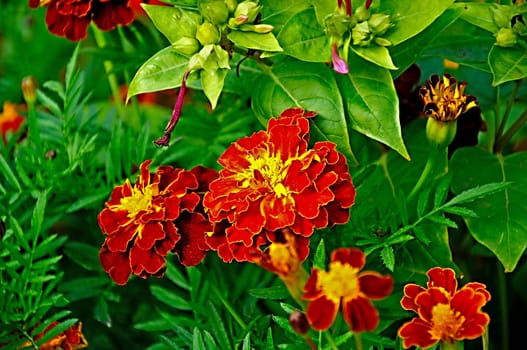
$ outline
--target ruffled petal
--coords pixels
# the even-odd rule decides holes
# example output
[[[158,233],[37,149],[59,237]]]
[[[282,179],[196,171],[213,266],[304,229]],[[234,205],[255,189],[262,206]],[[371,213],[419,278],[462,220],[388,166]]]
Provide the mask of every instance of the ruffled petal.
[[[423,349],[430,347],[438,343],[439,339],[433,339],[430,332],[432,328],[430,324],[418,318],[413,318],[411,321],[406,323],[399,329],[398,334],[403,340],[403,347],[406,349],[412,346],[417,346]]]
[[[313,329],[321,331],[329,328],[333,323],[336,317],[338,311],[339,303],[338,301],[331,300],[326,298],[325,296],[322,296],[310,302],[307,308],[306,313],[307,318],[309,322]]]
[[[384,298],[388,296],[392,292],[393,288],[393,278],[389,275],[382,275],[378,273],[374,272],[364,272],[359,275],[359,283],[361,292],[365,294],[369,298],[375,300],[379,300]]]
[[[367,299],[362,297],[348,299],[344,298],[342,312],[344,319],[348,325],[349,328],[354,332],[373,331],[377,326],[379,322],[379,317],[378,312],[371,302]]]

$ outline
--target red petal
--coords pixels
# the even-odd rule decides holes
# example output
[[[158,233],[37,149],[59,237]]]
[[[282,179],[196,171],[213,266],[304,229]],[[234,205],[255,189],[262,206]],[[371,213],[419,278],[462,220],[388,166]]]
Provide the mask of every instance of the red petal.
[[[325,330],[329,328],[333,323],[336,317],[338,310],[339,305],[338,301],[333,301],[328,299],[324,296],[323,296],[310,302],[307,308],[306,313],[307,318],[313,329],[318,330]]]
[[[125,285],[127,282],[131,273],[131,269],[129,259],[127,254],[118,252],[115,253],[110,251],[104,244],[100,251],[99,255],[99,259],[102,266],[105,272],[109,273],[110,277],[119,285]]]
[[[383,299],[391,293],[393,289],[393,278],[389,275],[384,276],[378,273],[374,272],[364,272],[359,275],[359,280],[360,290],[370,299],[376,300]]]
[[[249,206],[245,212],[239,212],[237,219],[235,223],[236,228],[240,230],[246,230],[252,233],[259,233],[262,229],[265,224],[265,219],[260,210],[260,202],[249,202]],[[244,241],[249,243],[249,238],[253,241],[251,237],[247,237]],[[250,246],[250,243],[246,244]]]
[[[127,216],[128,212],[125,210],[113,211],[108,208],[104,208],[98,216],[98,223],[103,233],[108,234],[112,234],[118,231],[123,224],[130,220]]]
[[[154,275],[159,276],[159,274],[165,266],[166,258],[155,253],[155,251],[142,249],[137,246],[133,246],[130,251],[130,263],[134,274],[144,278],[149,275]]]
[[[215,169],[208,168],[201,166],[197,166],[190,170],[190,171],[196,178],[198,182],[198,188],[195,190],[198,192],[203,192],[208,191],[210,183],[214,180],[218,178],[218,173]]]
[[[156,241],[155,245],[155,249],[158,254],[162,256],[166,256],[175,246],[177,242],[181,239],[181,235],[178,232],[178,230],[172,221],[163,222],[163,229],[166,235],[165,239]]]
[[[331,257],[331,262],[340,262],[343,264],[351,265],[351,266],[360,270],[364,267],[366,260],[365,254],[361,250],[357,248],[338,248],[332,252]]]
[[[398,334],[403,340],[403,347],[406,349],[412,346],[417,346],[424,349],[432,346],[437,343],[438,343],[439,339],[432,339],[430,332],[432,329],[431,325],[422,320],[418,318],[413,318],[411,321],[406,323],[399,329]]]
[[[453,295],[457,289],[458,284],[455,278],[455,271],[449,268],[444,268],[436,267],[428,270],[427,274],[429,278],[428,287],[441,287],[445,289],[449,294]]]
[[[203,215],[196,213],[185,213],[177,220],[176,224],[181,235],[181,239],[175,246],[174,251],[178,256],[181,263],[186,266],[194,266],[200,263],[204,259],[206,252],[209,248],[205,242],[206,233],[212,231],[212,227],[208,220]]]
[[[449,304],[449,299],[446,293],[443,289],[435,288],[431,288],[417,295],[415,299],[415,303],[419,306],[418,313],[421,318],[426,321],[431,321],[432,317],[432,308],[438,304]]]
[[[490,293],[486,290],[486,288],[485,284],[477,282],[469,282],[471,283],[467,283],[463,288],[469,288],[474,290],[477,292],[482,294],[487,302],[490,301],[491,297]]]
[[[343,298],[343,307],[342,311],[344,319],[348,325],[350,329],[354,332],[373,331],[377,326],[379,322],[379,317],[376,309],[368,299],[361,297],[357,297],[352,299]]]
[[[128,248],[129,244],[135,236],[137,232],[138,226],[134,224],[132,224],[121,228],[118,232],[107,237],[107,241],[108,249],[114,252],[120,251],[121,252],[125,252]]]
[[[145,225],[142,228],[138,233],[137,237],[134,244],[138,246],[142,249],[147,250],[151,249],[156,241],[165,238],[166,235],[163,229],[163,225],[159,222],[150,222]]]
[[[96,25],[102,30],[110,30],[114,29],[118,25],[127,25],[131,23],[135,18],[133,10],[127,7],[127,0],[113,0],[115,1],[103,2],[99,2],[97,7],[93,8],[93,20]]]
[[[314,268],[316,269],[312,269],[311,274],[309,278],[304,287],[304,293],[302,297],[304,299],[308,300],[312,300],[320,297],[321,295],[321,291],[318,287],[317,285],[318,277],[318,269]]]
[[[404,295],[400,302],[402,307],[406,310],[411,310],[417,313],[418,311],[418,305],[415,304],[415,299],[417,295],[425,290],[424,288],[418,285],[414,284],[407,284],[404,288]]]

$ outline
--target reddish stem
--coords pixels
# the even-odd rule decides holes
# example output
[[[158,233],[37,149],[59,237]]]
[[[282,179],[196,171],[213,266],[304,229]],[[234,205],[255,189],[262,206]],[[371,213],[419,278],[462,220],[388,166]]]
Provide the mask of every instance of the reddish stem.
[[[346,0],[346,14],[349,16],[353,15],[352,14],[352,4],[351,0]]]
[[[367,0],[365,4],[365,8],[368,9],[369,9],[373,0]]]
[[[184,97],[186,90],[186,81],[191,71],[186,71],[183,77],[181,86],[179,90],[177,99],[175,104],[173,110],[170,121],[165,128],[164,133],[162,137],[154,141],[154,144],[161,146],[169,146],[170,136],[180,118],[181,114]]]
[[[343,0],[337,0],[338,8],[340,9],[342,6]]]

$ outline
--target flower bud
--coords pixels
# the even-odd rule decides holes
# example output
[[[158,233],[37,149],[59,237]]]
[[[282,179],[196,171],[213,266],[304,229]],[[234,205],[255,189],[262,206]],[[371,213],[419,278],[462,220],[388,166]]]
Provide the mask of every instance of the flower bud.
[[[302,335],[306,335],[310,328],[306,315],[302,312],[298,310],[294,310],[289,316],[289,322],[291,326],[298,334]]]
[[[189,56],[195,53],[199,50],[200,45],[198,41],[194,38],[187,37],[183,37],[178,40],[172,44],[173,48],[178,52],[185,55]]]
[[[359,7],[358,7],[355,12],[354,15],[358,21],[359,22],[367,21],[370,17],[370,10],[363,5]]]
[[[235,10],[238,4],[237,0],[225,0],[225,3],[230,13],[233,13]]]
[[[372,40],[373,36],[370,30],[369,26],[367,22],[361,22],[359,23],[353,27],[351,36],[353,41],[353,45],[364,46],[368,46]]]
[[[520,36],[526,36],[527,34],[527,28],[525,20],[523,16],[524,15],[519,14],[514,16],[513,16],[511,20],[511,26],[513,30],[513,32]]]
[[[246,0],[240,3],[239,3],[234,13],[234,16],[237,20],[237,24],[249,23],[253,23],[260,12],[261,7],[255,1]]]
[[[517,42],[517,37],[513,30],[510,28],[500,28],[497,33],[493,34],[496,38],[496,43],[494,43],[498,46],[505,47],[510,47],[514,46]]]
[[[222,24],[226,22],[229,16],[229,10],[224,0],[210,0],[206,1],[199,1],[199,10],[201,14],[205,19],[207,21],[213,24]]]
[[[264,24],[255,24],[257,25],[251,24],[244,24],[238,27],[238,29],[242,31],[248,31],[257,33],[261,33],[263,34],[271,32],[274,28],[272,25]]]
[[[457,120],[449,121],[441,121],[431,117],[427,119],[426,130],[426,134],[427,138],[431,145],[434,145],[439,148],[444,148],[448,146],[453,140],[456,134],[457,128]]]
[[[375,34],[376,35],[383,35],[392,25],[389,15],[378,13],[374,13],[376,14],[372,14],[370,18],[368,19],[368,23],[370,27],[371,32]]]
[[[216,25],[209,22],[205,21],[197,28],[196,34],[196,38],[203,46],[211,44],[215,44],[219,42],[220,38],[220,33]]]
[[[333,37],[341,38],[349,29],[350,17],[344,14],[338,13],[333,13],[325,17],[324,21],[326,34]]]
[[[392,45],[392,42],[389,40],[385,38],[379,37],[375,37],[373,40],[376,44],[380,46],[387,47]]]
[[[509,27],[510,19],[509,21],[510,7],[508,6],[496,4],[492,4],[490,8],[491,13],[493,21],[499,28],[504,28]]]
[[[31,76],[26,76],[28,77],[23,78],[21,83],[21,87],[24,99],[28,105],[33,104],[35,103],[36,99],[36,92],[38,84],[35,78]]]

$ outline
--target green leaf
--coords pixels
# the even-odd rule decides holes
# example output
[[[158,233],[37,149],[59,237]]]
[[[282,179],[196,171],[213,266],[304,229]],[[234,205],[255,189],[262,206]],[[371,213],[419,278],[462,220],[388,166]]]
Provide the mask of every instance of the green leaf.
[[[220,68],[215,70],[204,69],[200,71],[200,74],[203,90],[208,99],[211,104],[212,109],[215,109],[220,95],[223,88],[225,78],[229,70]]]
[[[192,305],[185,299],[181,297],[174,292],[166,289],[160,286],[155,285],[151,285],[150,288],[152,294],[155,298],[169,306],[176,309],[185,311],[189,311],[193,309]]]
[[[527,188],[527,178],[524,171],[527,166],[527,152],[516,153],[508,156],[490,154],[478,148],[461,148],[456,151],[452,157],[449,167],[453,173],[452,192],[459,195],[450,202],[459,203],[456,199],[477,186],[476,193],[481,193],[481,189],[485,186],[491,186],[491,190],[503,189],[510,181],[511,185],[498,192],[488,190],[486,195],[476,201],[466,202],[465,206],[477,214],[478,218],[466,217],[465,221],[470,232],[477,241],[492,251],[504,266],[505,270],[509,272],[514,270],[519,260],[527,247],[527,217],[525,213],[527,209],[525,198],[525,188]]]
[[[262,18],[261,23],[269,24],[274,26],[276,32],[280,32],[286,22],[293,16],[305,9],[311,6],[311,0],[291,0],[285,1],[265,0],[261,0],[259,3],[263,5],[261,9]]]
[[[453,4],[453,8],[460,8],[463,10],[461,18],[469,23],[473,25],[481,28],[492,33],[496,33],[499,29],[495,23],[494,23],[490,9],[493,4],[487,3],[465,2]]]
[[[37,199],[31,220],[31,224],[32,238],[36,239],[42,230],[42,225],[44,220],[44,216],[47,202],[47,192],[39,192],[37,198]]]
[[[57,325],[47,332],[45,334],[42,338],[37,341],[37,345],[41,345],[48,341],[59,334],[63,332],[74,325],[74,324],[78,322],[78,319],[74,318],[62,321]]]
[[[509,81],[518,80],[527,77],[527,50],[519,45],[515,45],[517,46],[505,48],[497,46],[492,47],[489,53],[489,63],[493,76],[493,80],[492,84],[496,86]]]
[[[427,219],[438,224],[453,228],[458,228],[457,224],[453,221],[443,216],[439,215],[430,215],[432,216],[427,216]]]
[[[347,126],[342,103],[332,70],[322,64],[300,62],[292,60],[285,60],[284,62],[274,65],[272,69],[266,69],[267,76],[262,77],[259,83],[259,88],[254,90],[252,102],[252,107],[256,115],[263,121],[273,116],[278,116],[283,110],[293,107],[302,107],[307,110],[316,112],[317,116],[311,120],[312,129],[319,139],[329,140],[337,144],[339,151],[343,152],[351,161],[355,160],[351,148]]]
[[[350,55],[348,62],[350,67],[360,67],[360,70],[352,70],[346,75],[337,74],[337,81],[344,100],[351,127],[361,133],[371,138],[384,143],[395,150],[406,159],[410,158],[403,141],[399,119],[398,97],[389,71],[372,63],[365,62],[355,55]]]
[[[103,297],[98,298],[98,299],[94,309],[94,317],[95,319],[109,328],[112,326],[112,320],[109,312],[108,305],[106,301]]]
[[[286,299],[289,294],[288,290],[282,285],[272,286],[274,287],[265,288],[251,289],[247,292],[251,295],[259,299],[266,299],[273,300]]]
[[[326,267],[326,250],[325,246],[324,241],[325,240],[321,239],[317,246],[313,260],[313,267],[315,267],[321,269],[325,269]]]
[[[269,327],[267,331],[266,342],[266,346],[265,350],[274,350],[275,348],[273,337],[272,329],[270,328]]]
[[[317,21],[314,8],[308,8],[297,13],[288,20],[278,35],[278,39],[283,49],[285,54],[307,62],[327,62],[331,61],[331,49],[330,38],[325,34],[324,29]]]
[[[205,350],[206,348],[200,331],[199,328],[195,327],[193,330],[193,336],[192,345],[192,349]]]
[[[93,246],[86,243],[79,242],[75,242],[71,241],[66,244],[64,252],[70,259],[87,270],[94,271],[99,271],[101,268],[100,263],[98,257],[99,249]]]
[[[445,204],[444,206],[449,206],[458,204],[462,203],[471,202],[482,197],[504,190],[506,187],[510,186],[510,182],[502,182],[500,183],[491,183],[473,187],[460,193]]]
[[[150,58],[139,68],[130,84],[128,92],[127,99],[137,94],[175,88],[180,86],[184,75],[187,69],[189,58],[177,52],[170,46],[159,51]]]
[[[187,37],[194,38],[195,36],[197,27],[202,21],[201,17],[198,13],[186,10],[176,7],[163,6],[143,4],[143,8],[158,30],[172,43],[183,37]]]
[[[79,199],[70,205],[66,211],[66,213],[72,213],[80,210],[90,206],[94,204],[98,204],[108,197],[109,192],[107,188],[103,188],[93,193],[91,193],[84,197],[79,198]]]
[[[379,66],[387,69],[396,70],[397,68],[394,64],[390,55],[390,53],[386,47],[375,45],[367,47],[358,47],[352,46],[350,47],[352,51],[362,58]]]
[[[393,272],[395,267],[395,257],[394,253],[393,248],[392,246],[385,246],[381,251],[381,258],[383,262],[383,263],[389,270]]]
[[[379,12],[385,12],[391,15],[391,21],[395,26],[389,30],[384,37],[392,42],[393,45],[397,45],[402,42],[416,35],[424,30],[447,9],[455,2],[453,0],[418,1],[412,0],[400,0],[396,1],[382,1],[380,4]]]
[[[442,208],[442,211],[452,214],[458,215],[466,218],[468,217],[477,218],[478,216],[474,211],[464,207],[452,206],[453,207],[448,207]]]
[[[16,188],[18,192],[21,192],[22,190],[21,186],[13,172],[3,156],[0,153],[0,172],[11,185]]]
[[[258,50],[270,52],[282,52],[283,50],[273,33],[260,33],[237,31],[233,31],[227,35],[227,38],[237,45],[245,48]]]
[[[232,345],[230,343],[230,338],[226,330],[225,325],[213,303],[209,301],[207,305],[210,311],[209,317],[208,319],[212,326],[211,330],[214,335],[216,340],[219,344],[221,349],[226,350],[232,349]]]

